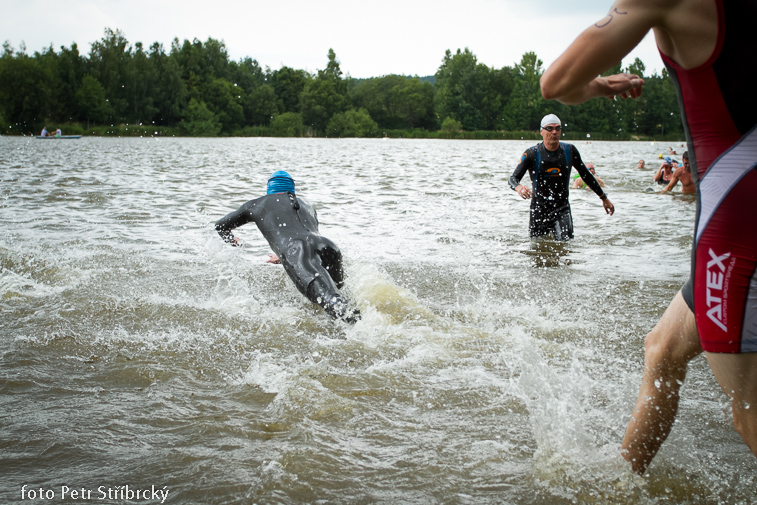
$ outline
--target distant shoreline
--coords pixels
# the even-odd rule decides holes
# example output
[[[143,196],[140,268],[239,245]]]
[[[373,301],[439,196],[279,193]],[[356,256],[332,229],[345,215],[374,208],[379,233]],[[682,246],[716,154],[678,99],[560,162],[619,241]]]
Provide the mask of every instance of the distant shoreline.
[[[183,134],[175,127],[151,127],[125,125],[87,128],[80,125],[59,125],[65,135],[80,135],[84,137],[118,138],[125,137],[190,138],[321,138],[428,139],[467,140],[529,140],[540,141],[541,137],[537,131],[429,131],[420,129],[410,130],[383,130],[374,135],[366,135],[361,137],[316,135],[307,133],[295,136],[276,135],[271,128],[261,127],[251,127],[228,135],[208,136],[191,136]],[[571,142],[616,141],[634,141],[676,143],[685,143],[685,139],[676,134],[655,137],[627,134],[615,135],[586,132],[565,132],[561,140]],[[18,133],[4,127],[0,135],[12,137],[37,137],[39,133],[28,132]]]

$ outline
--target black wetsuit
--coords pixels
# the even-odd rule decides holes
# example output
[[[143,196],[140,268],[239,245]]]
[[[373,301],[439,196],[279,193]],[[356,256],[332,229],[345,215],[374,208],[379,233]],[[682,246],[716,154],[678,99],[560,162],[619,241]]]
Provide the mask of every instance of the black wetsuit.
[[[510,187],[515,190],[527,170],[533,183],[533,194],[530,209],[529,229],[531,238],[552,234],[556,240],[567,240],[573,238],[573,225],[569,201],[570,171],[574,166],[584,181],[598,196],[603,197],[604,192],[596,179],[584,164],[577,149],[571,144],[560,143],[557,151],[548,151],[542,142],[524,152],[518,165],[509,180]]]
[[[348,302],[339,292],[344,283],[341,251],[332,241],[320,235],[318,231],[318,221],[315,209],[305,200],[290,193],[278,193],[264,196],[247,202],[238,209],[217,221],[215,227],[222,238],[229,243],[233,243],[234,238],[231,230],[251,222],[256,224],[299,291],[313,302],[321,306],[330,316],[352,322],[359,318],[359,311],[348,311]]]

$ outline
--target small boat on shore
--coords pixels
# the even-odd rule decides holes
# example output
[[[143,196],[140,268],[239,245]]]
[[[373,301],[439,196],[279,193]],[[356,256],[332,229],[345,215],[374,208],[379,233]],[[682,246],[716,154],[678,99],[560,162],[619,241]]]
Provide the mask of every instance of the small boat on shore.
[[[63,136],[36,136],[37,139],[79,139],[83,136],[79,135],[67,135]]]

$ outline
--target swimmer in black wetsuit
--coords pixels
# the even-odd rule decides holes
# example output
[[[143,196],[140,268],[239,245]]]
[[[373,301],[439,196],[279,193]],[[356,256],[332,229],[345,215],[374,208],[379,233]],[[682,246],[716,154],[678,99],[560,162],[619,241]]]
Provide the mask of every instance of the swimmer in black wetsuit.
[[[237,246],[242,242],[232,234],[232,229],[254,221],[276,255],[270,262],[281,263],[299,291],[311,301],[321,306],[331,317],[353,323],[361,318],[357,309],[350,310],[347,301],[339,291],[344,283],[341,252],[333,242],[319,234],[316,211],[305,199],[295,196],[294,181],[286,171],[278,171],[268,180],[267,195],[247,202],[238,209],[217,221],[215,227],[220,236],[228,243]]]
[[[569,200],[570,167],[575,167],[583,180],[601,199],[605,210],[611,216],[614,212],[614,207],[596,179],[584,164],[574,145],[560,143],[561,122],[555,114],[548,114],[542,119],[540,132],[545,142],[528,149],[522,156],[518,165],[509,180],[509,186],[525,199],[534,197],[531,203],[529,227],[531,238],[552,234],[557,241],[573,239],[573,226]],[[520,183],[527,170],[533,183],[533,191]]]

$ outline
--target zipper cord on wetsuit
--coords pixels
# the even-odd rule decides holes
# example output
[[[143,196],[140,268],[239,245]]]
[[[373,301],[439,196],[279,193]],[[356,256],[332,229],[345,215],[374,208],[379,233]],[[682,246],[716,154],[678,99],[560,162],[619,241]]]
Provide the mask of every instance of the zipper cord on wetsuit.
[[[292,206],[296,212],[295,213],[301,225],[307,229],[307,228],[303,222],[299,214],[300,205],[298,200],[295,194],[289,191],[286,192],[289,196]]]
[[[295,210],[299,210],[300,208],[299,202],[298,202],[297,198],[294,193],[287,191],[288,196],[289,194],[290,201],[292,205]]]

